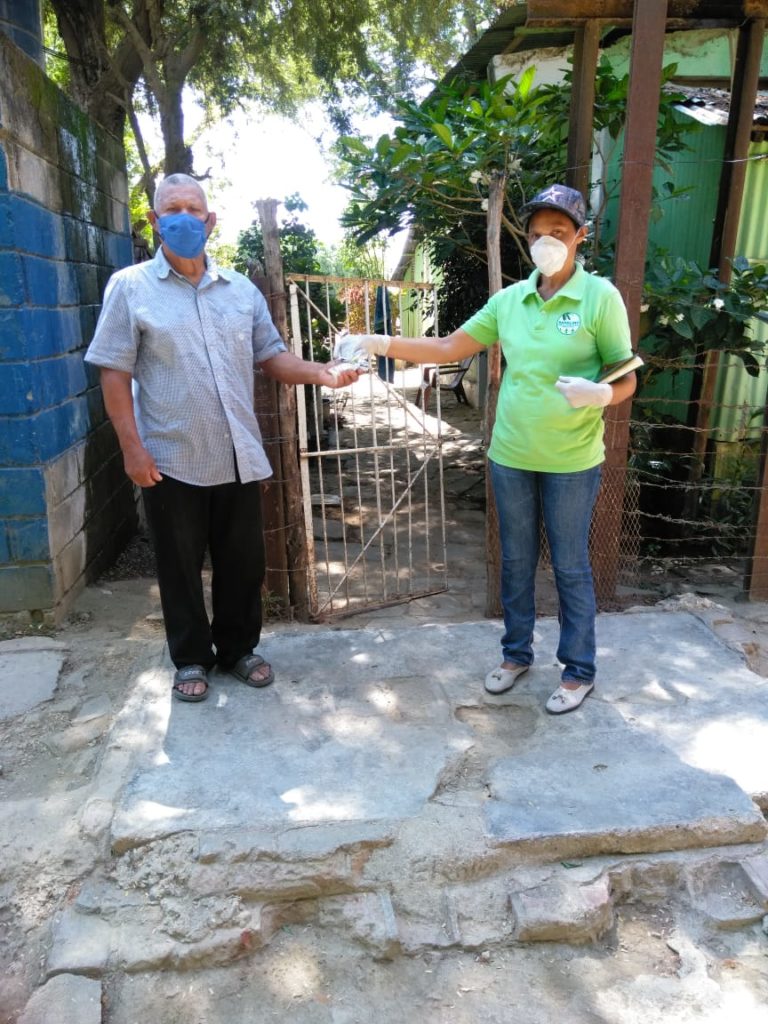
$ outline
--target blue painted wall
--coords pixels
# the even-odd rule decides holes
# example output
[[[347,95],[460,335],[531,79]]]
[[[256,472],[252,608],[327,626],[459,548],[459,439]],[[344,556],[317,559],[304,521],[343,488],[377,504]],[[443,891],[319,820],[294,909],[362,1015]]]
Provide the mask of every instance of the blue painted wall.
[[[44,58],[42,43],[41,18],[41,0],[0,0],[0,32],[8,36],[20,48],[42,67]]]
[[[79,589],[112,561],[135,526],[135,495],[125,476],[113,433],[106,420],[96,378],[82,358],[92,335],[106,282],[113,270],[132,261],[124,156],[121,143],[97,127],[54,86],[28,54],[36,49],[19,38],[32,29],[34,3],[0,0],[0,34],[17,18],[11,37],[0,35],[0,613],[17,613],[37,621],[60,618]]]

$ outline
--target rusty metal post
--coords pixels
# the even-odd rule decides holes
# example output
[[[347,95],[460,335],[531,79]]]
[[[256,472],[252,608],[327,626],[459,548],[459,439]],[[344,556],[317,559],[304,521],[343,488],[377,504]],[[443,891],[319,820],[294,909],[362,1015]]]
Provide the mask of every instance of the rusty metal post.
[[[297,412],[295,388],[278,384],[278,401],[277,405],[280,446],[280,478],[282,482],[282,498],[286,559],[288,568],[290,603],[297,618],[308,622],[309,612],[307,585],[307,548],[304,527],[297,430]],[[263,236],[265,266],[273,320],[282,338],[287,341],[287,307],[277,220],[277,199],[258,200],[256,204]]]
[[[572,88],[567,153],[566,184],[588,196],[590,181],[594,118],[595,83],[600,41],[600,22],[596,19],[591,19],[576,28],[573,57]]]
[[[746,163],[753,127],[766,23],[765,19],[754,19],[740,26],[732,80],[729,115],[718,199],[710,258],[710,266],[719,266],[721,279],[730,280],[730,260],[735,252],[747,167]]]
[[[627,112],[617,241],[615,281],[627,307],[634,349],[637,345],[650,212],[667,10],[667,0],[644,0],[634,6]],[[597,599],[604,604],[614,599],[618,575],[629,436],[629,402],[607,408],[605,416],[605,438],[606,454],[603,485],[595,513],[594,532],[596,539],[593,561]]]

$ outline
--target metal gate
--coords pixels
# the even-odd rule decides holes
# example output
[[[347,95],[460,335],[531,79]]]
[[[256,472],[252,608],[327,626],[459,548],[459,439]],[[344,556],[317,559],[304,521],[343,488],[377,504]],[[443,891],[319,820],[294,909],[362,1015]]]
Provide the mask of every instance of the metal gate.
[[[380,358],[352,387],[341,390],[307,387],[298,389],[299,440],[304,514],[308,546],[310,615],[317,620],[329,620],[445,591],[447,587],[446,536],[439,387],[430,393],[431,367],[404,367]],[[331,355],[335,335],[345,327],[352,333],[394,333],[408,337],[437,333],[436,292],[433,284],[290,275],[292,345],[297,356],[325,362]],[[432,413],[424,408],[426,399],[433,401]]]

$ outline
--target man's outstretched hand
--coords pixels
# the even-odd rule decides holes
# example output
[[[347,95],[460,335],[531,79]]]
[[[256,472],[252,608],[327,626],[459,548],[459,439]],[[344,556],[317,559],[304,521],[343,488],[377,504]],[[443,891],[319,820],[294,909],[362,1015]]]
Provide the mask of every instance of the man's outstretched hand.
[[[341,388],[352,384],[359,379],[364,370],[349,362],[340,360],[335,360],[323,365],[320,384],[335,389]]]

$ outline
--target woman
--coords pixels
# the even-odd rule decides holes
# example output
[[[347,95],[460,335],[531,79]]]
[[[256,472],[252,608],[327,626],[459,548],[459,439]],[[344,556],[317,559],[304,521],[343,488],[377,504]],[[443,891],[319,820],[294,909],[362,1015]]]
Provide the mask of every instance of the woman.
[[[545,704],[549,714],[560,714],[576,710],[595,686],[595,598],[588,548],[589,528],[604,457],[602,408],[626,401],[636,389],[634,372],[611,384],[594,382],[603,368],[631,356],[630,332],[625,307],[617,289],[608,281],[587,273],[576,259],[577,249],[587,236],[585,200],[578,191],[556,183],[541,192],[520,211],[535,269],[528,279],[501,290],[459,329],[447,337],[413,339],[361,336],[345,338],[337,354],[348,358],[355,350],[420,362],[455,362],[500,341],[506,363],[489,454],[490,468],[499,521],[502,550],[501,589],[505,628],[502,644],[502,664],[486,675],[485,690],[496,695],[509,690],[534,661],[532,643],[535,618],[535,576],[539,555],[539,521],[544,520],[560,605],[560,634],[557,655],[563,667],[560,685]]]

